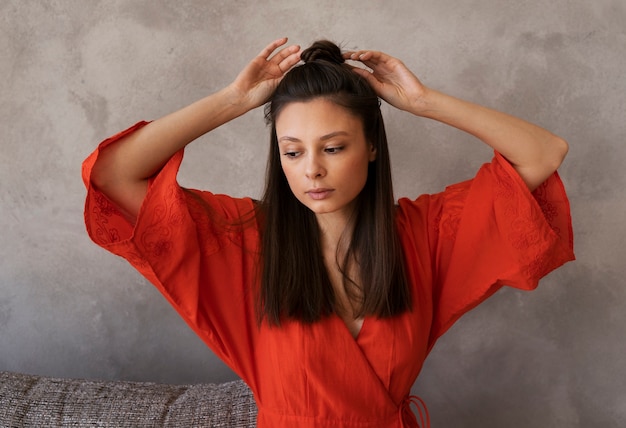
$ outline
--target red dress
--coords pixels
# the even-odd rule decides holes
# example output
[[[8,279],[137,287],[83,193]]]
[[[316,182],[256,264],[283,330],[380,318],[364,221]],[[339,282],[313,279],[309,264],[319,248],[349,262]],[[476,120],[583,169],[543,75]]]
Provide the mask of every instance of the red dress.
[[[419,426],[409,409],[411,388],[436,340],[461,316],[505,285],[533,290],[541,277],[574,257],[569,205],[562,183],[556,173],[531,194],[510,164],[499,154],[481,168],[474,179],[448,187],[443,193],[398,201],[397,217],[412,294],[414,310],[386,320],[367,316],[355,340],[339,316],[330,316],[310,326],[289,320],[277,328],[257,323],[255,315],[255,259],[259,244],[258,225],[253,221],[243,228],[226,226],[252,211],[253,200],[180,189],[175,179],[183,154],[179,151],[151,181],[135,225],[130,224],[113,204],[90,184],[90,174],[100,148],[143,126],[143,122],[107,140],[83,163],[83,178],[88,190],[84,215],[88,233],[97,244],[124,258],[153,283],[204,342],[250,386],[258,405],[258,427],[345,427],[374,428]]]

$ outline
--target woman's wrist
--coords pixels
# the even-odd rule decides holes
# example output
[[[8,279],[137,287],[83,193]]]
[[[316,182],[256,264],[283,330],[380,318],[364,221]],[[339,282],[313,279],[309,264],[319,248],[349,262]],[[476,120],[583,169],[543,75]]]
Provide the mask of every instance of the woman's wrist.
[[[217,93],[215,94],[222,98],[222,102],[230,108],[233,112],[239,116],[257,107],[255,104],[254,106],[246,93],[242,91],[234,85],[230,84]]]
[[[443,94],[424,86],[423,87],[421,93],[413,97],[405,110],[408,112],[421,117],[428,117],[437,109],[438,97]]]
[[[240,115],[263,105],[267,100],[266,98],[262,98],[260,91],[246,91],[241,89],[233,82],[222,90],[224,96],[227,101]],[[272,94],[270,92],[267,97]]]

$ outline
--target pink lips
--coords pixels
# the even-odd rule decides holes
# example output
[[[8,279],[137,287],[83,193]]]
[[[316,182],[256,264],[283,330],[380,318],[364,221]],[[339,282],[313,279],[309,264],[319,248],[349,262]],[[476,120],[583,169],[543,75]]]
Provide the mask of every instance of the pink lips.
[[[306,192],[312,199],[317,200],[321,200],[327,198],[333,190],[329,189],[320,188],[318,189],[313,189],[309,190]]]

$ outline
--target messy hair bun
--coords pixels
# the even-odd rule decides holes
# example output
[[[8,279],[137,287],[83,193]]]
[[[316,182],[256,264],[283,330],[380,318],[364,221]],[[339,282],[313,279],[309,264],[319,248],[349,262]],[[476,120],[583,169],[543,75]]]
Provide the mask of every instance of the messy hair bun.
[[[325,61],[337,64],[345,63],[340,48],[333,42],[326,40],[321,40],[315,42],[301,53],[301,59],[304,63],[308,63],[316,61]]]
[[[324,97],[347,109],[363,119],[363,123],[368,125],[374,122],[373,116],[379,117],[380,113],[380,101],[376,93],[365,79],[352,71],[352,67],[345,63],[340,46],[326,39],[322,39],[315,42],[301,52],[300,59],[304,63],[294,67],[285,75],[276,88],[265,108],[265,117],[268,124],[273,124],[284,106],[292,102],[303,102],[319,97]]]

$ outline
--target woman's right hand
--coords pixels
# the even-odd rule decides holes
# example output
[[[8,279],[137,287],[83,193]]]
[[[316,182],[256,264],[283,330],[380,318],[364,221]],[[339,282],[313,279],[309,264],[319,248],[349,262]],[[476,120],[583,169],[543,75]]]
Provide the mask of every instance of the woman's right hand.
[[[284,45],[288,39],[282,38],[271,43],[267,46],[241,71],[237,77],[229,86],[239,103],[246,106],[250,110],[262,105],[268,100],[278,84],[284,76],[300,59],[300,48],[297,44],[285,47],[275,52],[279,47]]]
[[[286,72],[299,61],[300,50],[298,46],[285,47],[273,53],[280,47],[286,43],[288,39],[284,38],[270,44],[252,61],[246,66],[232,84],[221,90],[179,110],[169,114],[126,136],[115,144],[108,146],[101,151],[93,169],[91,179],[92,183],[128,215],[131,221],[136,217],[147,191],[149,179],[156,174],[175,153],[202,135],[262,104],[267,101]]]

